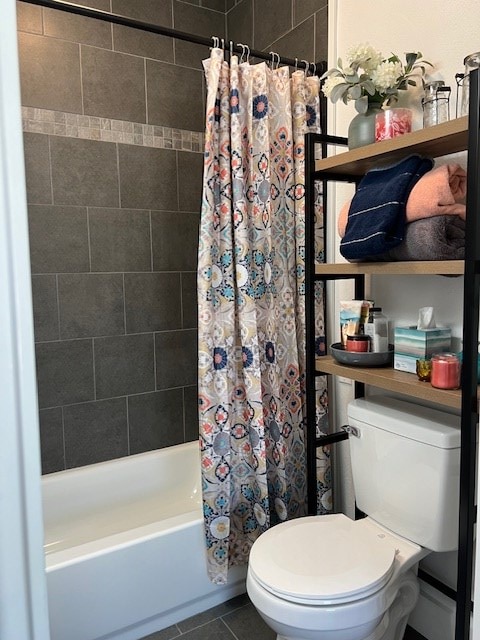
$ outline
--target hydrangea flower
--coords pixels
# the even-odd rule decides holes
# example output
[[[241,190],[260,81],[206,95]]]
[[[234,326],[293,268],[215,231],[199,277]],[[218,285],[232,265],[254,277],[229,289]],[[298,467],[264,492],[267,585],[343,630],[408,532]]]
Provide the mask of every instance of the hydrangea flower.
[[[339,58],[337,67],[329,70],[321,77],[324,82],[322,89],[325,95],[335,103],[341,99],[346,105],[349,101],[354,100],[356,110],[360,113],[365,113],[368,107],[372,103],[389,106],[397,101],[399,91],[406,90],[411,86],[415,86],[419,80],[423,83],[426,65],[433,66],[428,61],[424,60],[421,52],[405,53],[405,64],[400,59],[395,53],[388,58],[384,58],[383,54],[367,43],[357,45],[349,50],[347,54],[346,65]]]

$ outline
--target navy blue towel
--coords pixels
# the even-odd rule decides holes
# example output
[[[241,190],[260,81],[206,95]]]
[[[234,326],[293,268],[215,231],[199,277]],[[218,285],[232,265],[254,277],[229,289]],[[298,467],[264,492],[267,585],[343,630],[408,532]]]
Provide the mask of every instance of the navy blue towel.
[[[340,253],[348,260],[364,260],[391,250],[403,241],[405,230],[405,210],[408,197],[413,187],[420,178],[433,167],[433,159],[412,155],[395,164],[380,168],[370,170],[361,181],[351,202],[345,234],[340,245]]]

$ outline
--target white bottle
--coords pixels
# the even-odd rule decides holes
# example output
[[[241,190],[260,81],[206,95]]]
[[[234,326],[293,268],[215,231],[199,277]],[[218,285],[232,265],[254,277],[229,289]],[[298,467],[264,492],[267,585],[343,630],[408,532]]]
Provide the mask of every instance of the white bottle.
[[[389,347],[388,336],[388,320],[382,312],[382,308],[378,307],[372,307],[370,310],[368,321],[364,326],[364,333],[370,336],[371,340],[371,352],[387,352]]]

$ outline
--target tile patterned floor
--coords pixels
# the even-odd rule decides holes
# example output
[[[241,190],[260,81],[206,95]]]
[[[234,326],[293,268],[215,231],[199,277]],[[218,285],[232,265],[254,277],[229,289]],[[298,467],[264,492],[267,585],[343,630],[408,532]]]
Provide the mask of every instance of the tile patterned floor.
[[[184,640],[275,640],[276,634],[266,625],[250,602],[248,596],[244,594],[197,615],[187,619],[159,632],[146,636],[141,640],[170,640],[180,638]],[[408,628],[403,640],[425,640],[421,635]]]

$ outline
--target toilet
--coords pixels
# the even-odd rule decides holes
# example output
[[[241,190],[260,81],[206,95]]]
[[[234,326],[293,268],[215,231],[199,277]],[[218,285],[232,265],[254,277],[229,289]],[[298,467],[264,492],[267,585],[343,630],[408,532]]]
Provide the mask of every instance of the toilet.
[[[348,426],[353,479],[357,506],[367,517],[354,521],[342,514],[304,517],[282,523],[268,530],[256,540],[251,549],[247,577],[247,593],[260,615],[277,634],[277,640],[402,640],[409,615],[417,602],[419,587],[416,574],[419,561],[432,551],[441,552],[457,549],[460,457],[460,429],[458,417],[437,410],[382,396],[354,399],[348,406]]]

